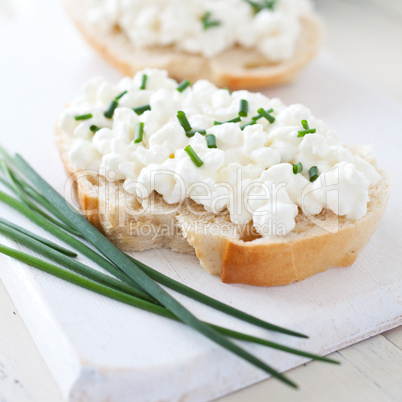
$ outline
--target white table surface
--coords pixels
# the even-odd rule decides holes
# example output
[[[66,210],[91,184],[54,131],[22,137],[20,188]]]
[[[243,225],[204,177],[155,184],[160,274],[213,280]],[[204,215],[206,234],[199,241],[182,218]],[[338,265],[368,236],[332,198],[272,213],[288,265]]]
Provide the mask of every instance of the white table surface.
[[[342,366],[330,366],[313,362],[293,370],[288,375],[302,386],[301,390],[293,391],[273,380],[268,380],[221,399],[228,402],[248,400],[257,401],[269,399],[273,401],[364,401],[402,401],[402,328],[400,327],[337,352],[333,356],[342,361]],[[398,0],[389,0],[385,3],[375,0],[318,0],[318,8],[327,23],[328,31],[327,46],[340,59],[363,77],[402,101],[402,80],[400,76],[402,69],[402,52],[401,48],[402,28],[402,2]],[[0,282],[0,402],[28,401],[59,402],[63,400],[52,377],[40,355],[4,286]],[[31,7],[35,1],[25,0],[0,0],[0,22],[2,13],[23,12]]]

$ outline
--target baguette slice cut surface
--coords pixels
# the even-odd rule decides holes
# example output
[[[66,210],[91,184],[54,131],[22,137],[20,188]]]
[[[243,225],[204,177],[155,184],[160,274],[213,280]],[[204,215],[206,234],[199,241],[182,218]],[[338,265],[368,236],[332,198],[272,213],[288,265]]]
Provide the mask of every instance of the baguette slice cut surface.
[[[384,171],[379,170],[381,177],[380,181],[370,189],[367,214],[356,221],[337,215],[326,209],[312,218],[300,213],[296,216],[296,228],[285,236],[277,236],[273,238],[262,238],[249,227],[245,228],[241,231],[231,222],[227,214],[218,216],[206,211],[203,207],[190,200],[188,204],[171,212],[172,206],[166,203],[160,195],[154,192],[150,200],[155,206],[154,211],[161,211],[151,216],[143,213],[141,203],[125,191],[121,182],[107,182],[105,178],[86,171],[76,171],[68,156],[72,146],[72,138],[56,127],[56,141],[67,172],[70,177],[79,206],[89,221],[100,230],[123,251],[140,251],[155,248],[165,247],[181,253],[195,253],[199,259],[202,266],[210,273],[221,277],[223,283],[239,283],[260,286],[279,286],[302,280],[333,267],[346,267],[351,265],[374,233],[384,211],[391,191],[392,181]],[[225,233],[216,234],[216,227],[225,226]],[[365,154],[364,150],[357,147],[352,150],[356,154]],[[375,164],[374,159],[368,158],[369,163]],[[202,233],[196,229],[203,226]],[[171,228],[166,233],[166,224]],[[128,204],[130,213],[126,213]],[[149,227],[154,229],[149,233]]]
[[[292,81],[304,66],[308,64],[316,55],[321,45],[323,36],[323,26],[319,17],[313,12],[303,16],[301,20],[302,29],[297,41],[293,56],[288,60],[280,62],[273,62],[264,57],[258,50],[235,46],[212,58],[206,58],[200,55],[176,50],[171,46],[138,49],[118,26],[111,32],[100,30],[88,22],[88,14],[91,0],[66,0],[66,9],[86,41],[108,61],[125,75],[131,76],[136,72],[145,68],[150,67],[167,70],[172,78],[180,81],[187,79],[193,82],[199,79],[206,79],[221,87],[226,86],[233,90],[247,88],[248,89],[282,84]]]

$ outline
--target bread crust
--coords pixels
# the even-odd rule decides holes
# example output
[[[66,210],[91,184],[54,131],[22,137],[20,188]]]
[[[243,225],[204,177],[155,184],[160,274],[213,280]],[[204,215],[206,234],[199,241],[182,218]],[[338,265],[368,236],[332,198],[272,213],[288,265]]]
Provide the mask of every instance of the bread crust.
[[[137,49],[118,28],[112,33],[107,33],[95,30],[89,26],[85,18],[85,0],[67,0],[66,5],[69,13],[81,33],[88,43],[104,58],[118,69],[126,76],[132,76],[138,71],[147,67],[151,67],[168,70],[169,76],[179,81],[186,79],[193,81],[200,79],[206,79],[221,87],[228,86],[231,90],[256,88],[283,84],[292,81],[304,66],[310,62],[316,55],[321,45],[323,37],[323,25],[319,17],[314,12],[302,18],[302,31],[298,39],[294,55],[290,60],[279,63],[271,63],[255,50],[238,47],[232,48],[213,58],[207,59],[201,56],[177,51],[167,47],[143,50]]]
[[[391,181],[385,172],[379,171],[382,177],[379,183],[370,189],[370,198],[367,215],[357,221],[338,216],[326,209],[318,216],[314,217],[315,222],[301,213],[296,218],[296,229],[285,236],[269,239],[258,238],[255,233],[247,236],[232,225],[230,234],[212,233],[211,225],[231,224],[228,215],[217,216],[205,211],[203,207],[189,200],[191,209],[184,205],[175,209],[173,213],[165,213],[160,217],[141,214],[141,205],[134,198],[124,191],[121,183],[107,183],[103,178],[87,172],[76,172],[69,160],[68,153],[72,145],[72,138],[56,127],[56,142],[66,170],[74,183],[75,194],[81,208],[88,220],[120,248],[126,251],[139,251],[152,248],[165,247],[184,253],[195,253],[204,267],[212,274],[219,275],[224,283],[240,283],[258,286],[277,286],[303,280],[317,273],[325,271],[332,267],[346,267],[353,263],[376,229],[387,203],[392,187]],[[173,222],[173,231],[166,235],[162,234],[152,238],[146,235],[133,233],[131,229],[137,229],[146,224],[160,226],[169,221]],[[127,205],[127,197],[132,208],[140,212],[134,216],[130,215],[121,215],[121,204]],[[155,199],[156,210],[168,210],[172,207],[156,194]],[[196,227],[199,222],[203,225],[203,231],[199,232]],[[102,201],[106,193],[107,203]]]

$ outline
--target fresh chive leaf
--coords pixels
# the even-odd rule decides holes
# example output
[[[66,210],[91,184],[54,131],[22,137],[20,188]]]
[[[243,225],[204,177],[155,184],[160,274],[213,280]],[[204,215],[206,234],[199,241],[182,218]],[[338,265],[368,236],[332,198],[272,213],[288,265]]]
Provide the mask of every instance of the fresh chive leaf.
[[[275,119],[276,118],[269,113],[272,113],[273,111],[273,109],[271,109],[267,110],[267,111],[262,108],[259,108],[257,112],[263,117],[267,119],[271,124],[274,123]]]
[[[179,121],[179,122],[185,131],[186,133],[191,131],[192,129],[192,128],[187,118],[186,114],[182,111],[178,111],[177,114],[177,118]]]
[[[210,11],[206,11],[202,17],[201,20],[203,25],[203,29],[205,30],[221,25],[221,21],[217,20],[213,20],[211,19],[211,15],[212,15]]]
[[[124,91],[115,97],[114,99],[117,103],[127,92],[127,90]]]
[[[14,163],[25,176],[37,187],[40,192],[64,214],[66,218],[70,220],[75,229],[79,231],[87,241],[93,245],[96,249],[112,262],[127,275],[149,294],[168,309],[182,321],[219,345],[228,350],[264,371],[273,375],[272,368],[256,357],[240,347],[215,330],[199,320],[168,293],[148,276],[134,263],[123,253],[118,249],[83,217],[71,209],[66,202],[47,182],[43,180],[25,160],[18,154],[14,158]],[[295,384],[282,375],[278,377],[275,371],[275,377],[290,385],[295,387]]]
[[[191,82],[188,80],[183,80],[178,86],[176,89],[181,93],[182,92],[187,88],[191,86]]]
[[[314,182],[318,177],[318,170],[317,166],[312,166],[309,170],[309,172],[310,182]]]
[[[199,157],[191,146],[192,145],[189,145],[185,147],[185,151],[193,162],[197,167],[201,167],[203,164],[203,162]]]
[[[115,110],[118,106],[118,102],[116,100],[112,100],[109,105],[108,109],[104,112],[104,116],[107,118],[111,119],[113,117]]]
[[[100,127],[99,127],[95,125],[91,125],[90,127],[90,131],[95,134],[96,132],[100,130]]]
[[[303,166],[301,162],[296,163],[298,164],[293,164],[293,173],[296,174],[302,172],[303,168]]]
[[[209,148],[217,148],[216,142],[216,138],[215,135],[211,134],[209,134],[206,136],[207,146]]]
[[[134,143],[138,143],[142,142],[143,136],[144,126],[144,122],[140,122],[136,125],[135,132],[135,136]]]
[[[316,129],[310,129],[307,121],[306,120],[302,120],[301,123],[304,129],[305,130],[302,130],[298,131],[298,137],[303,137],[307,134],[311,134],[316,133]]]
[[[76,121],[87,120],[92,118],[94,116],[90,113],[86,114],[80,115],[78,115],[74,117]]]
[[[240,101],[239,112],[240,113],[238,113],[240,117],[247,117],[248,113],[248,101],[244,99],[241,99]]]
[[[67,256],[72,257],[78,257],[77,253],[76,253],[48,240],[17,225],[4,219],[0,218],[0,225],[7,226],[16,231],[18,231],[31,238],[38,242],[42,243],[47,246]]]
[[[138,115],[141,115],[146,111],[152,110],[149,104],[148,104],[137,107],[131,109]]]
[[[193,130],[189,130],[191,131],[186,132],[186,136],[188,137],[192,137],[196,134],[194,133],[198,133],[202,135],[206,135],[206,130],[204,129],[199,130],[195,129]]]
[[[143,74],[142,76],[141,87],[140,85],[140,90],[145,90],[146,88],[147,78],[148,78],[147,74]]]

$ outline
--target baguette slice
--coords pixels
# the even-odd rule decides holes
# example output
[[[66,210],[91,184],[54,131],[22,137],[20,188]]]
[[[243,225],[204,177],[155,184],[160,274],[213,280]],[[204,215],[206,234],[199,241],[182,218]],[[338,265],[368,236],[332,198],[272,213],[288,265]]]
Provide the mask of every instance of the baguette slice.
[[[119,248],[126,251],[140,251],[155,248],[166,247],[182,253],[196,253],[202,266],[211,274],[219,275],[224,283],[240,283],[261,286],[274,286],[283,285],[302,280],[333,267],[346,267],[353,263],[376,229],[386,205],[391,189],[391,181],[385,172],[380,170],[381,180],[370,189],[367,215],[358,220],[347,219],[325,209],[321,214],[310,219],[300,212],[296,218],[296,228],[285,236],[279,236],[272,238],[261,238],[253,229],[251,224],[245,228],[240,229],[233,224],[227,214],[215,215],[207,211],[200,205],[189,199],[180,207],[167,204],[158,193],[154,193],[149,202],[153,203],[153,215],[149,214],[137,199],[124,190],[121,182],[106,182],[104,178],[86,171],[76,172],[68,158],[68,153],[72,146],[72,138],[56,127],[56,141],[66,169],[71,178],[80,208],[90,222],[100,230]],[[364,156],[364,149],[354,148],[352,152]],[[368,161],[375,166],[375,161],[365,156]]]
[[[134,46],[123,32],[117,26],[113,33],[106,33],[91,27],[88,23],[88,0],[67,0],[66,5],[69,14],[88,43],[93,47],[107,60],[126,76],[132,76],[139,70],[149,67],[167,70],[170,77],[179,81],[187,79],[193,82],[199,79],[206,79],[221,87],[227,86],[231,89],[247,89],[282,84],[292,81],[300,70],[316,55],[321,44],[323,35],[323,26],[318,16],[312,13],[302,19],[302,32],[298,40],[294,56],[290,60],[279,63],[271,63],[257,51],[238,46],[228,50],[216,57],[208,59],[198,55],[177,51],[170,47],[163,47],[148,49],[139,49]]]

